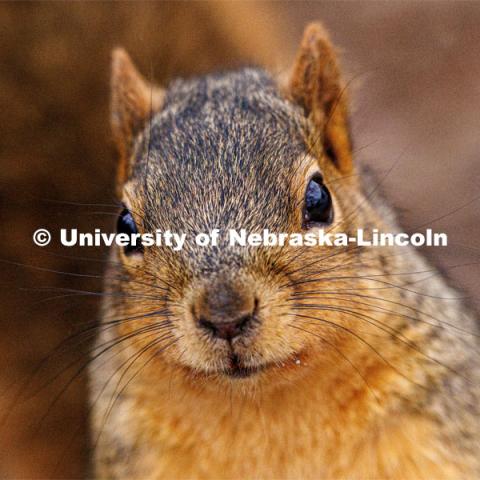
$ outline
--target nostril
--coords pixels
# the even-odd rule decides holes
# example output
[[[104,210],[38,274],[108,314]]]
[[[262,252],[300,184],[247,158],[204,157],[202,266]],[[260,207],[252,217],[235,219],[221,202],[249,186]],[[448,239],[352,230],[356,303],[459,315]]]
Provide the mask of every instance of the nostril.
[[[252,315],[248,314],[238,319],[238,328],[241,330],[239,331],[243,331],[251,321],[252,319]]]
[[[213,322],[209,321],[202,317],[200,317],[198,321],[198,325],[202,328],[206,330],[212,332],[210,333],[216,334],[217,330],[217,328],[215,324]]]
[[[250,315],[245,315],[234,321],[226,322],[213,322],[202,317],[198,321],[198,325],[205,330],[209,332],[215,337],[228,340],[232,339],[246,331],[248,326],[252,320],[253,316],[249,314]]]

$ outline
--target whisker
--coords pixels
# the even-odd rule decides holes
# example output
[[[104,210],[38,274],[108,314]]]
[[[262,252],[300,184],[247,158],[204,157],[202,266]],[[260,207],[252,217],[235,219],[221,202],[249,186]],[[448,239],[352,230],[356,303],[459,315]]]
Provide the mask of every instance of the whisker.
[[[360,371],[358,367],[335,345],[324,338],[320,335],[305,329],[293,324],[288,324],[288,326],[312,335],[320,339],[324,343],[325,343],[331,347],[346,361],[350,364],[350,365],[360,377],[363,381],[370,392],[378,403],[380,404],[380,401],[372,386],[368,382],[365,377]]]
[[[177,337],[171,342],[166,345],[159,350],[155,350],[154,354],[133,374],[118,393],[110,404],[106,413],[106,415],[102,422],[102,425],[94,445],[95,446],[97,445],[107,421],[109,416],[110,416],[114,406],[123,393],[130,384],[147,365],[162,352],[169,348],[179,341],[181,337]],[[127,368],[128,371],[131,367],[140,356],[144,353],[152,348],[157,346],[161,342],[157,340],[147,345],[148,348],[144,348],[140,353],[134,360]],[[122,372],[122,379],[123,377],[126,372]],[[118,388],[119,384],[115,387]]]
[[[313,295],[296,296],[286,300],[291,301],[313,300],[317,299],[326,300],[334,300],[353,303],[366,306],[370,309],[375,309],[388,314],[408,319],[414,321],[419,321],[435,328],[447,329],[447,327],[459,333],[466,335],[480,337],[480,334],[463,329],[453,324],[441,320],[429,314],[406,304],[392,301],[378,297],[374,297],[366,295],[345,293],[338,296],[311,296]],[[394,304],[411,310],[418,314],[426,316],[438,322],[435,324],[422,319],[417,316],[406,315],[395,310],[391,310],[374,304],[363,302],[353,299],[345,299],[344,297],[349,295],[364,298],[368,298]]]
[[[308,310],[317,310],[339,312],[367,322],[369,324],[389,334],[406,346],[420,354],[430,361],[469,381],[469,379],[454,369],[435,358],[428,355],[408,339],[398,330],[386,325],[369,315],[358,313],[358,311],[353,311],[348,309],[335,306],[336,307],[327,307],[325,306],[321,307],[316,306],[304,308]]]
[[[385,364],[391,368],[400,376],[406,380],[410,382],[423,389],[427,389],[427,387],[421,384],[420,384],[409,378],[401,372],[382,355],[378,350],[357,333],[350,329],[340,324],[318,317],[313,317],[313,316],[295,313],[288,313],[287,315],[302,319],[313,320],[331,328],[334,328],[343,331],[356,338],[360,342],[366,346],[374,352]]]

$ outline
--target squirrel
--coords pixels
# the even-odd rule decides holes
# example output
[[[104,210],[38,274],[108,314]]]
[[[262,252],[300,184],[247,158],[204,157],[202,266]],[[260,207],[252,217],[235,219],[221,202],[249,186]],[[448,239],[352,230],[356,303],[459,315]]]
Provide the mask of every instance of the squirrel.
[[[199,246],[188,242],[180,252],[158,247],[113,247],[106,274],[103,313],[96,344],[98,359],[91,368],[93,468],[98,478],[205,479],[433,479],[477,478],[480,474],[480,378],[477,319],[443,277],[412,247],[257,247]],[[373,201],[360,168],[354,164],[347,94],[336,51],[321,23],[310,23],[306,28],[289,78],[277,78],[259,67],[176,80],[165,89],[145,81],[123,49],[113,51],[112,71],[111,124],[120,159],[117,183],[123,206],[117,224],[119,232],[142,233],[158,229],[189,233],[244,228],[250,231],[304,232],[317,229],[350,233],[359,228],[398,231],[394,213],[379,200]]]

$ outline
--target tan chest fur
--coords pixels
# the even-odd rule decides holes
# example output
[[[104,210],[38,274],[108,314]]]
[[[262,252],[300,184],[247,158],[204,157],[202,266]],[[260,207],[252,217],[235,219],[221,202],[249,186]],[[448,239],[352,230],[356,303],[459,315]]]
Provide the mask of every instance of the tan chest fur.
[[[354,378],[349,365],[340,363],[326,368],[308,369],[308,374],[290,386],[285,384],[274,390],[247,395],[233,388],[199,384],[193,385],[180,373],[166,372],[159,384],[147,386],[148,379],[139,377],[129,385],[128,395],[121,396],[105,421],[105,406],[97,409],[95,423],[103,426],[97,445],[98,478],[204,479],[230,479],[251,478],[274,479],[381,478],[404,479],[468,477],[457,459],[454,445],[444,445],[434,422],[425,417],[408,411],[393,390],[404,389],[404,395],[409,396],[413,386],[401,379],[387,367],[376,364],[362,372],[362,378]]]

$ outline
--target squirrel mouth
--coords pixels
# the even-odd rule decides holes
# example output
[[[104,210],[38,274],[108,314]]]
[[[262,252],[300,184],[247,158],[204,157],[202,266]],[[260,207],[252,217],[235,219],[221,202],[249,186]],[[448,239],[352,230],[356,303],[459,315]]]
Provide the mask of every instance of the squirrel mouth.
[[[228,360],[228,365],[222,370],[222,374],[231,378],[236,378],[238,379],[247,378],[271,368],[280,368],[286,370],[297,369],[305,365],[306,365],[304,353],[297,353],[293,354],[287,359],[277,362],[269,362],[257,365],[244,365],[240,356],[233,352],[232,352]]]
[[[243,366],[238,354],[232,353],[229,359],[229,364],[227,368],[225,368],[224,373],[226,375],[233,378],[247,378],[264,369],[266,365],[252,366]]]

